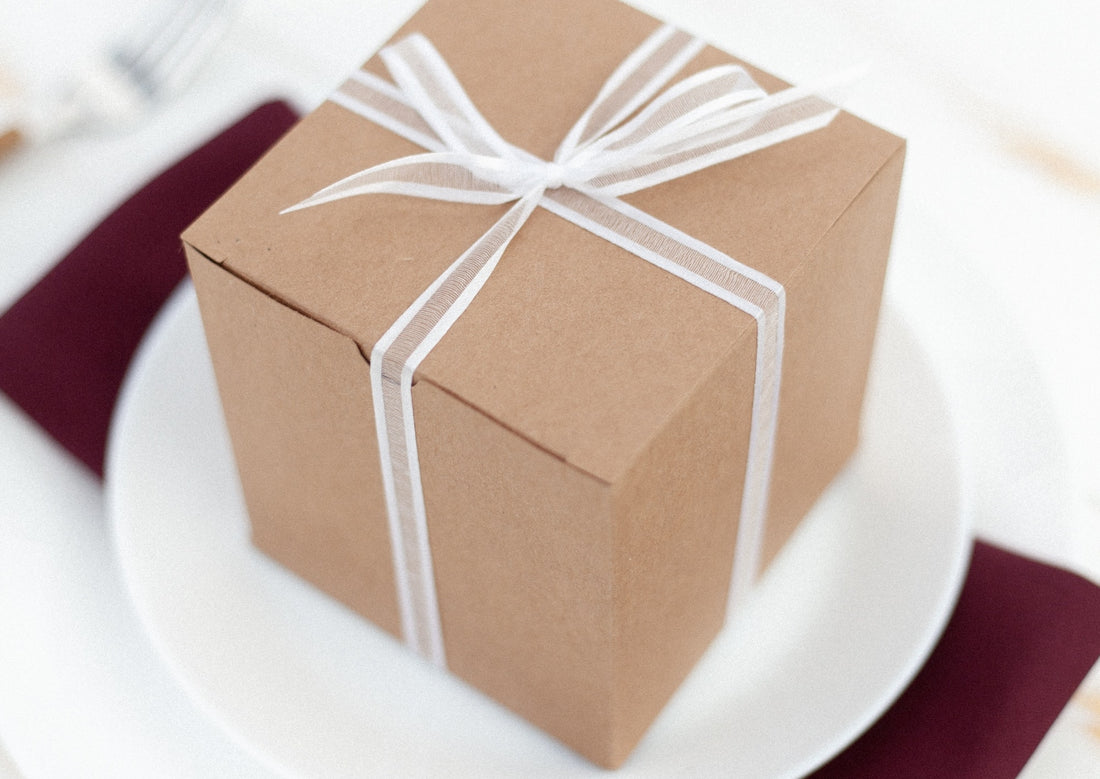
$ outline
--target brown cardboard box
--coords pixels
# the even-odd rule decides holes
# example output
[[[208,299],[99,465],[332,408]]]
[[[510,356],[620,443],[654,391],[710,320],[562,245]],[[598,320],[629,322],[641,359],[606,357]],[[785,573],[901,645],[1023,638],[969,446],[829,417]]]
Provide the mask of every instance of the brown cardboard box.
[[[614,767],[625,758],[724,622],[746,453],[755,355],[753,318],[543,210],[537,210],[517,236],[485,288],[418,371],[412,394],[448,668],[597,763]],[[358,197],[280,216],[280,211],[351,173],[422,149],[329,102],[312,113],[183,236],[258,547],[393,634],[400,634],[366,355],[401,312],[507,209],[386,195]],[[782,282],[788,297],[783,387],[765,555],[772,557],[854,449],[904,156],[904,141],[843,112],[828,128],[624,198],[644,210]],[[396,36],[419,30],[433,41],[483,114],[503,137],[546,159],[618,64],[658,22],[611,0],[431,0]],[[684,73],[731,59],[709,48]],[[770,92],[783,85],[770,75],[752,71]],[[376,57],[365,67],[384,74]]]

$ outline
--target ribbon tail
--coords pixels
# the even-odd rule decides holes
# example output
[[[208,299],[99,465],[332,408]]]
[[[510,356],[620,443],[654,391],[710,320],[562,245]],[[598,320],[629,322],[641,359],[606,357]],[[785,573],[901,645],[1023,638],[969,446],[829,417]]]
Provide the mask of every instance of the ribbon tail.
[[[419,464],[412,403],[412,387],[415,370],[465,310],[488,279],[509,244],[543,196],[541,188],[520,199],[486,233],[429,286],[376,343],[371,352],[370,378],[392,550],[396,590],[404,640],[410,647],[435,664],[444,668],[446,664]]]
[[[485,204],[501,204],[517,199],[514,183],[531,176],[527,169],[493,158],[486,158],[464,153],[438,152],[418,154],[393,160],[352,174],[320,190],[304,200],[283,210],[283,214],[347,198],[370,194],[396,194],[443,201]]]

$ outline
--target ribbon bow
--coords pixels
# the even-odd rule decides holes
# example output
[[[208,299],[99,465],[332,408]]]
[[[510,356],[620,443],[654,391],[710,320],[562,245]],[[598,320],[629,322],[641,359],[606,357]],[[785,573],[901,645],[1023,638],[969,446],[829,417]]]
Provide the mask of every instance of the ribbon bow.
[[[726,65],[699,72],[659,92],[703,48],[703,42],[667,25],[645,40],[614,72],[548,162],[503,140],[474,106],[438,52],[424,36],[415,34],[380,52],[397,86],[367,72],[358,72],[329,99],[429,149],[352,174],[287,209],[285,213],[356,195],[388,193],[467,203],[515,204],[405,311],[371,350],[371,382],[402,628],[406,643],[441,666],[445,661],[416,445],[411,386],[416,368],[468,306],[532,211],[540,205],[754,316],[757,322],[757,356],[748,461],[743,490],[731,599],[746,591],[757,570],[774,446],[783,344],[784,290],[779,283],[617,198],[825,127],[839,110],[807,89],[795,87],[768,96],[740,66]]]

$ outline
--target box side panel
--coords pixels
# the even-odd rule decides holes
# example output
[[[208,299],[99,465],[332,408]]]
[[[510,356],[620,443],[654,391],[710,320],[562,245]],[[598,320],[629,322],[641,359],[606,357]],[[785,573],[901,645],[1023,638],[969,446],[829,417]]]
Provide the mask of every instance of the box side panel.
[[[770,561],[855,449],[865,385],[876,330],[902,172],[904,145],[899,147],[819,243],[800,274],[787,285],[788,311],[780,417],[764,559]]]
[[[739,518],[751,416],[756,339],[744,337],[674,413],[616,489],[615,593],[616,623],[615,748],[618,761],[625,758],[716,635],[724,621]]]
[[[296,573],[393,634],[400,634],[371,400],[368,366],[353,341],[282,305],[188,246],[187,255],[251,522],[253,544]]]
[[[611,626],[611,527],[609,487],[510,431],[430,382],[418,382],[413,389],[418,445],[447,660],[450,670],[597,763],[606,764],[610,730]]]

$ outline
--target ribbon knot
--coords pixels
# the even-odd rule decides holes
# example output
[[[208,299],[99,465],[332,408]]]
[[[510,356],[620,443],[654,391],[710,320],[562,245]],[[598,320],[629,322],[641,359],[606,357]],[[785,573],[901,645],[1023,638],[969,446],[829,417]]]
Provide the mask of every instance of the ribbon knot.
[[[565,185],[568,172],[565,166],[556,162],[549,162],[545,164],[543,171],[545,188],[550,190],[557,189]]]
[[[440,55],[425,37],[415,34],[379,52],[395,83],[360,70],[329,99],[429,150],[351,174],[285,211],[293,211],[356,195],[389,193],[469,203],[515,204],[418,297],[370,350],[371,384],[399,608],[406,642],[440,666],[445,660],[413,416],[412,379],[417,367],[469,305],[535,207],[542,207],[753,316],[757,323],[756,365],[747,464],[744,476],[730,601],[735,602],[751,583],[757,571],[774,447],[782,360],[785,295],[780,283],[620,200],[619,196],[677,178],[826,126],[839,110],[806,88],[793,87],[768,96],[740,66],[726,65],[701,71],[659,92],[704,46],[703,42],[667,25],[646,39],[612,74],[548,163],[502,139],[480,114]]]

